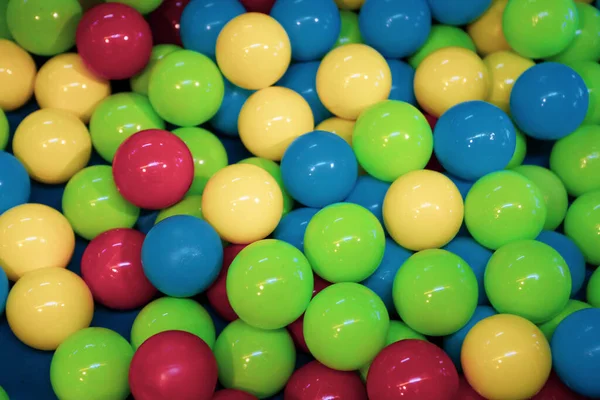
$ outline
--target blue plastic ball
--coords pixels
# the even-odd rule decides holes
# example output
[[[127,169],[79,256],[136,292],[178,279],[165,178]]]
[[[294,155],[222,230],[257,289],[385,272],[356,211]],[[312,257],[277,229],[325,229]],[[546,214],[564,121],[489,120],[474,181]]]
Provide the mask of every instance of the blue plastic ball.
[[[218,276],[223,261],[223,249],[221,239],[215,230],[205,221],[196,217],[185,215],[176,215],[161,221],[150,230],[145,239],[142,248],[142,263],[145,274],[151,283],[159,290],[168,296],[179,297],[189,297],[199,294],[209,287]]]
[[[280,240],[288,243],[292,245],[302,252],[304,251],[304,235],[308,224],[312,218],[320,209],[304,207],[295,209],[283,216],[273,234],[274,239]]]
[[[31,184],[30,179],[26,170],[22,163],[15,157],[9,153],[0,150],[0,215],[11,208],[28,202],[31,191]]]
[[[432,15],[434,19],[443,24],[459,26],[468,24],[475,21],[477,19],[488,9],[491,4],[492,0],[428,0]]]
[[[338,135],[323,131],[314,131],[296,138],[284,153],[281,163],[281,170],[283,183],[289,194],[298,202],[309,207],[320,208],[344,200],[351,192],[356,182],[358,175],[358,164],[351,146]]]
[[[233,84],[224,78],[225,88],[224,95],[222,103],[217,112],[209,122],[212,127],[219,133],[229,136],[238,137],[238,120],[239,114],[243,105],[248,98],[254,91],[241,88]]]
[[[476,277],[478,284],[478,305],[488,305],[489,301],[486,294],[484,284],[484,275],[487,264],[493,253],[478,243],[473,239],[469,237],[456,237],[443,248],[459,256],[470,266]]]
[[[391,70],[392,84],[391,90],[388,99],[401,101],[409,103],[417,107],[413,86],[414,88],[414,80],[415,72],[414,68],[407,63],[399,60],[392,59],[388,59],[387,62],[390,69]]]
[[[364,176],[359,176],[355,185],[351,192],[345,200],[345,202],[353,203],[361,206],[372,212],[384,227],[382,211],[383,203],[386,194],[391,184],[389,183],[378,180],[368,175],[362,175]]]
[[[556,62],[545,62],[535,65],[527,70],[516,80],[510,96],[510,111],[516,125],[526,134],[537,139],[548,140],[557,140],[566,136],[576,130],[584,120],[588,110],[589,100],[588,90],[581,76],[570,67]]]
[[[0,270],[0,315],[2,315],[5,309],[6,302],[8,295],[9,289],[9,285],[7,277],[3,269],[1,267]]]

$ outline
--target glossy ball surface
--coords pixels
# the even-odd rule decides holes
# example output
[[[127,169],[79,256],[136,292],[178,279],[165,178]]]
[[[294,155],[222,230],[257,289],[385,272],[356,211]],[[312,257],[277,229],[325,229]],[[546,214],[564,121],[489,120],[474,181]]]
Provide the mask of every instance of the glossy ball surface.
[[[535,65],[534,61],[520,56],[518,54],[508,51],[500,51],[489,54],[482,60],[487,67],[490,75],[490,89],[486,101],[500,108],[506,113],[510,113],[510,100],[512,91],[515,83],[520,76],[527,70]]]
[[[593,265],[600,265],[600,206],[600,190],[595,190],[587,193],[577,198],[570,206],[564,221],[564,229],[566,236],[573,240],[582,252],[587,262]]]
[[[165,44],[170,44],[183,46],[180,33],[181,29],[181,24],[182,14],[184,10],[190,2],[190,0],[163,0],[161,5],[148,15],[148,20],[152,33],[154,45]]]
[[[435,0],[428,0],[433,18],[443,24],[459,26],[468,24],[476,20],[487,11],[494,0],[477,0],[466,3],[459,0],[457,1]]]
[[[219,315],[220,317],[229,322],[236,320],[238,317],[236,313],[231,306],[231,304],[227,295],[227,284],[226,284],[228,272],[232,262],[235,258],[247,245],[237,245],[233,244],[225,247],[223,251],[223,262],[222,267],[216,280],[206,291],[206,296],[209,303],[212,307]]]
[[[295,371],[286,385],[284,393],[285,398],[294,399],[305,399],[324,400],[328,398],[336,398],[352,400],[367,400],[367,394],[363,383],[355,373],[350,371],[338,371],[331,369],[316,361],[312,361]]]
[[[16,206],[27,203],[29,201],[31,190],[31,183],[27,171],[21,162],[11,154],[0,150],[0,216],[6,211]]]
[[[4,39],[0,39],[0,108],[5,111],[12,111],[17,109],[24,105],[33,96],[35,79],[37,71],[36,65],[33,59],[29,53],[12,41]]]

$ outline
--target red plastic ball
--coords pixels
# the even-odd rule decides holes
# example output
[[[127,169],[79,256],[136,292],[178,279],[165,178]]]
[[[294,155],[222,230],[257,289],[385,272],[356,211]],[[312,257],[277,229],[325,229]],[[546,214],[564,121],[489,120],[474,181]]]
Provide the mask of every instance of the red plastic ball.
[[[253,395],[243,391],[234,389],[223,389],[216,392],[213,396],[212,400],[258,400],[258,398]]]
[[[141,14],[133,8],[120,3],[104,3],[92,8],[85,13],[79,23],[76,33],[76,43],[78,52],[87,67],[96,75],[105,79],[116,80],[127,79],[142,71],[150,59],[153,44],[151,31],[149,25]]]
[[[158,291],[146,277],[143,271],[141,260],[141,250],[145,235],[133,229],[113,229],[99,235],[90,242],[84,251],[81,263],[81,273],[82,277],[90,289],[95,300],[106,307],[119,310],[128,310],[140,307],[151,301]]]
[[[258,12],[262,13],[269,14],[276,0],[239,0],[244,6],[248,12]]]
[[[285,400],[364,400],[368,399],[364,384],[357,373],[353,371],[339,371],[331,369],[316,361],[312,361],[295,371],[288,381],[284,391],[284,396]]]
[[[217,313],[224,319],[229,322],[238,319],[238,316],[232,308],[227,295],[226,284],[227,273],[231,264],[240,251],[244,249],[247,245],[232,244],[224,248],[223,253],[223,261],[221,270],[215,282],[207,289],[206,293],[209,303]]]
[[[148,16],[148,20],[152,33],[154,41],[154,44],[173,44],[183,46],[180,37],[180,20],[184,9],[191,0],[164,0],[162,4]]]
[[[392,344],[386,347],[376,356],[371,365],[367,377],[367,391],[370,399],[385,400],[399,399],[412,400],[453,400],[459,388],[459,378],[456,369],[448,355],[441,349],[433,344],[422,340],[406,339]]]
[[[152,336],[143,343],[135,353],[131,362],[129,373],[129,382],[132,394],[136,400],[211,400],[216,387],[218,374],[216,360],[209,346],[196,335],[182,331],[165,331]]]
[[[454,400],[487,400],[481,396],[470,386],[465,377],[461,375],[459,379],[459,387],[458,391],[453,399]]]
[[[531,398],[531,400],[585,400],[586,398],[574,392],[563,383],[553,370],[547,381],[541,390],[536,395]]]
[[[194,175],[193,157],[185,143],[175,135],[167,131],[155,129],[151,129],[138,132],[123,142],[116,152],[113,162],[113,174],[116,185],[122,196],[130,202],[141,208],[154,210],[166,208],[180,201],[190,188]]]

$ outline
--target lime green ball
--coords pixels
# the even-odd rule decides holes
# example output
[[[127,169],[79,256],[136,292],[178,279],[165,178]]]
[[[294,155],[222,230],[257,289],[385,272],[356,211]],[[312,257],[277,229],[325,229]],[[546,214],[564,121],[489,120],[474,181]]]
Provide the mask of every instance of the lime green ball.
[[[600,268],[597,268],[591,276],[586,289],[587,300],[590,305],[597,308],[600,308]]]
[[[587,308],[592,308],[589,304],[576,300],[568,300],[567,304],[562,311],[549,321],[539,325],[540,330],[541,330],[550,343],[554,333],[554,332],[558,326],[566,317],[575,312]]]
[[[475,240],[483,246],[493,250],[513,241],[536,238],[541,232],[546,222],[547,211],[543,195],[538,187],[525,177],[513,171],[498,171],[489,174],[479,179],[468,192],[465,202],[465,222],[468,230]]]
[[[385,234],[380,222],[370,211],[363,207],[352,203],[337,203],[326,207],[315,214],[308,224],[304,237],[304,251],[315,273],[327,281],[332,283],[345,282],[361,282],[372,274],[377,268],[382,260],[385,248]]]
[[[119,192],[114,181],[111,166],[99,165],[87,167],[75,174],[68,182],[63,193],[62,204],[63,213],[70,223],[76,233],[86,239],[91,240],[102,233],[115,228],[133,228],[140,214],[140,209],[123,198]]]
[[[560,178],[554,173],[548,169],[535,165],[521,165],[512,170],[527,178],[537,186],[542,194],[546,205],[547,213],[546,220],[543,229],[548,230],[555,230],[562,222],[566,214],[568,207],[568,194]]]
[[[155,65],[150,76],[148,88],[148,96],[153,107],[161,117],[172,124],[184,127],[190,127],[199,125],[209,120],[216,114],[220,107],[224,96],[224,83],[223,78],[217,66],[211,59],[204,55],[190,50],[178,50],[167,55]]]
[[[73,334],[60,344],[53,356],[50,367],[50,379],[54,392],[59,399],[64,400],[96,399],[101,400],[124,400],[128,398],[130,391],[128,380],[129,368],[134,352],[128,341],[114,331],[104,328],[94,327],[81,330]]]
[[[484,284],[486,292],[491,304],[499,313],[514,314],[527,319],[536,324],[548,322],[559,314],[567,304],[571,290],[571,276],[566,263],[560,254],[550,246],[536,240],[518,240],[505,245],[498,249],[489,260],[484,275]]]
[[[317,294],[310,303],[304,316],[304,323],[303,332],[307,346],[313,356],[321,363],[331,368],[344,371],[357,370],[371,361],[385,345],[389,327],[389,315],[383,302],[373,291],[357,283],[348,282],[334,284],[326,288]]]
[[[580,196],[586,193],[600,189],[600,126],[596,125],[582,125],[576,131],[565,137],[557,141],[553,146],[550,157],[550,169],[557,174],[564,184],[569,194],[574,197]]]
[[[336,42],[333,48],[348,44],[359,44],[363,43],[363,40],[360,31],[359,27],[358,16],[355,12],[346,10],[340,10],[341,24],[340,33]]]
[[[169,217],[177,215],[189,215],[194,216],[198,218],[203,218],[202,211],[202,195],[187,195],[184,199],[172,206],[162,210],[159,212],[154,223],[156,224]]]
[[[135,9],[142,14],[147,14],[153,11],[160,6],[163,0],[106,0],[107,3],[119,3],[127,5]]]
[[[8,395],[4,389],[0,386],[0,400],[10,400]]]
[[[244,164],[251,164],[259,167],[265,170],[275,179],[279,186],[282,192],[284,204],[283,205],[283,216],[289,212],[293,209],[294,205],[294,201],[285,188],[283,183],[282,176],[279,164],[271,160],[263,158],[257,157],[252,157],[240,161],[237,163]]]
[[[358,161],[363,169],[373,177],[386,182],[392,182],[402,175],[412,171],[422,169],[427,165],[433,150],[433,137],[431,127],[421,112],[415,107],[408,103],[394,100],[387,100],[376,104],[368,108],[360,114],[355,126],[352,137],[352,144]]]
[[[209,347],[213,348],[216,336],[214,324],[208,312],[199,303],[192,299],[184,298],[163,297],[153,301],[144,307],[137,316],[132,326],[131,333],[131,343],[134,349],[139,348],[145,340],[156,334],[166,331],[173,330],[178,330],[188,332],[197,336],[203,340]]]
[[[7,20],[7,9],[9,0],[0,0],[0,39],[6,39],[11,40],[13,39],[8,27]],[[0,395],[0,400],[2,400],[2,398]]]
[[[572,63],[568,65],[577,72],[582,78],[588,90],[589,98],[589,104],[587,113],[583,124],[600,124],[600,64],[594,61],[581,61],[579,62]]]
[[[428,38],[424,45],[408,59],[409,64],[416,69],[427,56],[440,49],[450,47],[458,47],[467,49],[476,52],[476,47],[470,36],[463,30],[458,27],[445,25],[432,25]]]
[[[9,139],[9,131],[10,129],[8,121],[6,115],[2,109],[0,109],[0,150],[4,150],[6,147],[8,143]]]
[[[218,366],[219,382],[226,388],[231,388],[245,391],[262,399],[272,396],[282,390],[295,369],[296,352],[292,339],[286,329],[264,330],[253,327],[239,319],[230,323],[219,336],[214,347],[214,353]]]
[[[551,58],[549,60],[563,63],[570,63],[580,61],[592,61],[597,62],[600,58],[600,11],[595,7],[591,5],[583,3],[575,3],[577,9],[579,21],[578,28],[575,33],[575,37],[565,50]]]
[[[153,109],[147,97],[136,93],[127,92],[112,95],[103,100],[96,108],[92,114],[89,127],[93,146],[103,159],[111,163],[118,148],[124,141],[137,132],[149,129],[165,129],[165,123]]]
[[[156,63],[167,55],[182,48],[179,46],[171,44],[160,44],[153,47],[150,60],[145,68],[138,74],[130,78],[130,85],[133,92],[147,96],[148,94],[148,88],[150,75]]]
[[[34,54],[42,56],[52,56],[66,51],[75,45],[76,30],[83,13],[82,9],[78,0],[10,0],[6,12],[7,25],[15,41],[26,50]]]
[[[511,48],[523,57],[534,59],[547,58],[563,52],[571,43],[575,37],[579,22],[577,9],[573,0],[510,0],[506,6],[503,14],[502,25],[504,35]]]
[[[527,150],[527,144],[526,137],[520,130],[515,127],[516,137],[516,145],[514,154],[507,166],[506,169],[511,169],[516,167],[522,164],[525,158]]]
[[[587,262],[596,266],[600,266],[600,190],[595,190],[587,193],[577,198],[570,206],[564,221],[564,228],[565,234],[573,240],[578,246],[582,252]]]

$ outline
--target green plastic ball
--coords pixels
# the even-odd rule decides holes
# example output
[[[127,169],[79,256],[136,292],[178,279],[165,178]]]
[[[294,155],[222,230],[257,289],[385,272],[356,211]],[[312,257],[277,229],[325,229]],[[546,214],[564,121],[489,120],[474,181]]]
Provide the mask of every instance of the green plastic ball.
[[[129,397],[130,391],[128,380],[129,368],[134,352],[128,341],[114,331],[104,328],[94,327],[81,330],[73,334],[60,344],[53,356],[50,367],[50,380],[54,391],[57,397],[62,400],[80,400],[84,399],[107,400],[124,400]]]
[[[520,130],[515,127],[516,137],[516,144],[515,151],[513,155],[506,168],[507,169],[511,169],[518,166],[522,164],[525,158],[527,150],[527,144],[526,137]]]
[[[107,3],[119,3],[127,5],[135,9],[142,14],[147,14],[153,11],[160,6],[163,0],[106,0]]]
[[[130,78],[130,85],[133,92],[147,96],[148,94],[148,88],[150,75],[156,63],[167,55],[182,48],[179,46],[171,44],[160,44],[153,47],[150,60],[145,68],[138,74]]]
[[[7,14],[8,0],[0,0],[0,39],[6,39],[11,40],[13,39],[8,27],[7,20]],[[0,395],[0,400],[3,398]]]
[[[156,224],[169,217],[177,215],[189,215],[194,216],[198,218],[203,218],[202,211],[202,195],[187,195],[184,199],[172,206],[162,210],[159,212],[154,223]]]
[[[210,348],[213,348],[216,336],[214,324],[209,314],[199,303],[192,299],[184,298],[163,297],[153,301],[144,307],[137,316],[132,326],[131,333],[131,343],[134,349],[139,348],[145,340],[156,334],[166,331],[173,330],[178,330],[188,332],[197,336],[203,340]]]
[[[440,49],[450,47],[461,47],[476,52],[476,47],[470,36],[463,30],[458,27],[445,25],[432,25],[427,41],[418,51],[408,58],[408,62],[415,70],[427,56]]]
[[[0,109],[0,150],[4,150],[6,147],[8,143],[9,139],[9,131],[10,129],[8,121],[6,115],[2,109]]]
[[[237,163],[244,164],[251,164],[260,167],[266,171],[275,179],[279,186],[282,192],[284,204],[283,207],[283,216],[289,212],[293,209],[294,205],[294,201],[285,188],[283,183],[282,176],[279,164],[274,161],[268,159],[257,157],[252,157],[240,161]]]
[[[333,369],[345,371],[357,370],[373,360],[385,344],[389,328],[389,315],[383,302],[373,291],[357,283],[335,283],[317,294],[310,303],[304,316],[303,334],[308,348],[313,356],[321,363]]]
[[[115,228],[133,228],[140,214],[140,209],[123,198],[119,192],[114,181],[111,166],[98,165],[84,168],[72,177],[68,182],[63,193],[62,204],[63,213],[70,223],[76,233],[87,240],[91,240],[102,233]]]
[[[546,222],[547,211],[543,196],[539,188],[528,179],[513,171],[498,171],[489,174],[479,179],[468,192],[465,202],[465,222],[468,230],[475,240],[483,246],[493,250],[513,241],[536,238],[541,232]]]
[[[519,240],[505,245],[498,249],[492,256],[487,265],[484,276],[484,284],[486,292],[491,304],[499,313],[512,314],[525,318],[536,324],[548,322],[562,311],[569,300],[571,289],[571,276],[566,262],[556,250],[544,243],[533,240]]]
[[[0,386],[0,400],[10,400],[8,395],[4,389]]]
[[[294,370],[296,353],[293,341],[286,329],[266,330],[255,328],[238,319],[230,323],[222,332],[217,339],[214,349],[214,353],[218,366],[219,381],[224,387],[245,391],[262,399],[272,396],[283,389]]]
[[[340,33],[336,42],[332,49],[343,45],[350,44],[359,44],[363,43],[363,40],[360,31],[359,27],[358,16],[355,12],[347,10],[340,10],[341,24]]]
[[[155,65],[150,76],[148,94],[151,104],[161,117],[172,124],[184,127],[191,127],[202,124],[212,118],[220,108],[224,95],[224,83],[223,78],[217,66],[211,59],[204,55],[190,50],[180,50],[167,55]]]
[[[361,282],[372,274],[377,268],[382,260],[385,248],[385,234],[380,222],[370,211],[359,205],[348,203],[337,203],[326,207],[315,214],[308,224],[304,236],[304,252],[315,273],[327,281],[332,283],[347,282]]]
[[[593,61],[581,61],[579,62],[572,63],[568,65],[577,72],[582,78],[588,90],[589,100],[588,110],[583,124],[600,124],[600,63]]]
[[[570,63],[580,61],[592,61],[597,62],[600,58],[600,11],[595,7],[589,4],[581,3],[575,3],[577,10],[579,20],[579,24],[574,38],[565,50],[555,56],[550,58],[550,61],[554,61],[564,63]]]
[[[550,343],[553,336],[554,332],[558,326],[566,317],[575,312],[587,308],[592,308],[589,304],[576,300],[568,300],[567,304],[560,313],[550,320],[538,326],[545,336],[549,343]]]
[[[600,190],[596,190],[587,193],[577,198],[570,206],[564,221],[564,228],[565,234],[575,242],[582,252],[587,262],[596,266],[600,266]]]
[[[600,268],[597,268],[592,274],[588,283],[586,291],[587,302],[593,307],[600,308]]]

